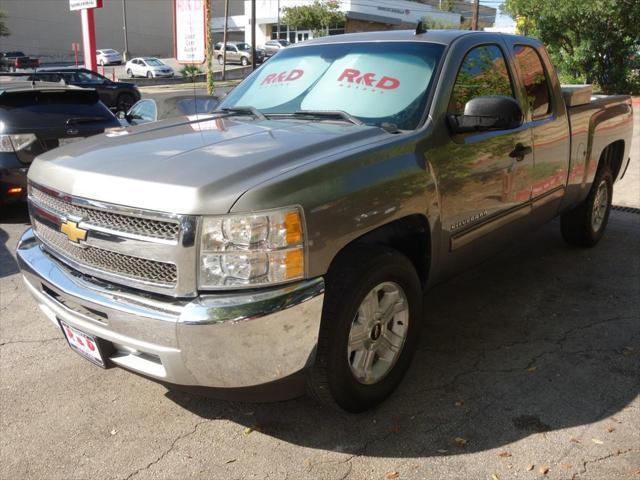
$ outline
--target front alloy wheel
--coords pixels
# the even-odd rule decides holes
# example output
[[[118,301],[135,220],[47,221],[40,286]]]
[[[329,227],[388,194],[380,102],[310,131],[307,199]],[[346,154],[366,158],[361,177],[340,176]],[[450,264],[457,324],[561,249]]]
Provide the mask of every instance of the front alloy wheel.
[[[321,403],[350,412],[362,412],[380,403],[394,391],[408,368],[417,346],[422,317],[422,286],[412,262],[403,254],[388,247],[360,244],[347,249],[336,258],[325,278],[325,295],[315,363],[309,369],[307,382],[308,392]]]
[[[385,377],[394,366],[404,345],[408,331],[409,317],[409,311],[407,299],[401,286],[393,282],[384,282],[373,288],[363,300],[353,321],[350,329],[347,355],[352,374],[359,382],[367,385],[377,383]]]

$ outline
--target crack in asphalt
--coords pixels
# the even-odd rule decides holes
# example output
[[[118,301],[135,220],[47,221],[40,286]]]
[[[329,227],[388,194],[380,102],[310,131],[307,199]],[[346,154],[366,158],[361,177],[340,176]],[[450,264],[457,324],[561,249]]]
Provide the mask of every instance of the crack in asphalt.
[[[637,449],[630,448],[625,450],[618,450],[602,457],[599,457],[591,460],[587,460],[583,461],[582,471],[576,472],[572,475],[571,480],[577,480],[580,475],[586,474],[588,469],[587,466],[590,464],[596,463],[613,457],[617,457],[634,451]],[[637,451],[640,452],[640,448]]]
[[[54,338],[49,338],[37,340],[21,340],[9,341],[0,343],[0,347],[8,345],[17,344],[21,344],[42,343],[46,343],[57,340],[59,340],[63,337],[52,337]]]
[[[124,478],[123,480],[129,480],[137,475],[141,472],[147,470],[158,463],[163,460],[165,456],[169,454],[175,447],[177,443],[183,439],[195,434],[200,425],[211,422],[211,420],[204,420],[195,424],[192,430],[180,435],[174,439],[170,446],[159,456],[154,460],[146,465],[145,467],[141,467]]]
[[[573,352],[564,350],[563,344],[567,341],[570,335],[578,331],[585,330],[596,326],[613,322],[632,319],[629,317],[624,317],[619,315],[608,319],[596,321],[585,325],[580,325],[569,329],[564,332],[558,337],[553,339],[549,338],[544,338],[536,340],[510,342],[491,349],[469,349],[478,353],[478,357],[474,362],[472,368],[458,373],[449,381],[434,387],[423,389],[422,392],[427,391],[431,391],[446,390],[454,387],[459,381],[463,377],[476,373],[509,373],[526,371],[535,365],[542,357],[546,355],[560,352],[569,354],[580,353],[585,353],[589,351],[604,350],[602,349],[592,349]],[[486,353],[496,351],[518,345],[527,345],[535,342],[555,344],[556,348],[540,352],[533,357],[525,367],[512,368],[506,369],[486,369],[480,368],[480,364],[486,357]],[[618,351],[615,349],[610,349],[607,351]]]

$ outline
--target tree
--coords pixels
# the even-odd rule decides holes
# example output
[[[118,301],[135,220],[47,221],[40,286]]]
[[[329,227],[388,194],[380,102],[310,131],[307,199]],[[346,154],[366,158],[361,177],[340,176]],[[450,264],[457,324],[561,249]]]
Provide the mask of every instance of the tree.
[[[205,18],[206,24],[206,34],[205,38],[206,46],[206,69],[207,91],[208,95],[214,95],[215,91],[214,80],[214,75],[212,67],[212,59],[214,54],[213,37],[210,20],[212,16],[211,5],[211,0],[205,0],[205,10],[206,14]]]
[[[423,26],[428,30],[453,29],[459,29],[461,25],[435,19],[426,15],[422,20],[423,22]]]
[[[328,35],[329,28],[333,26],[343,27],[346,21],[344,13],[340,9],[340,3],[336,0],[314,0],[312,4],[284,8],[282,22],[287,25],[293,26],[299,29],[308,29],[313,31],[315,36]]]
[[[4,11],[0,10],[0,37],[5,36],[9,36],[10,32],[5,23],[6,15]]]
[[[630,60],[640,48],[640,2],[636,0],[564,0],[560,3],[556,0],[506,0],[502,10],[518,20],[518,27],[521,33],[538,37],[548,48],[554,62],[564,78],[598,84],[605,93],[617,92],[622,93],[636,90],[640,85],[633,85],[631,64]]]

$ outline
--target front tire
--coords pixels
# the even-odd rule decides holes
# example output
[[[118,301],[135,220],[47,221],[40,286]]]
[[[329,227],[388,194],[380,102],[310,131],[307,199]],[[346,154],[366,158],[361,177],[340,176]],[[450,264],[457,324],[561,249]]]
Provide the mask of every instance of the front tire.
[[[153,75],[151,71],[147,71],[146,77],[149,79],[152,79],[153,77]]]
[[[421,284],[414,267],[407,257],[390,248],[360,245],[337,258],[326,278],[326,290],[316,360],[309,372],[307,385],[309,394],[321,403],[353,413],[365,411],[379,404],[393,392],[406,372],[418,343],[422,317],[422,293]]]
[[[607,225],[611,207],[613,190],[613,178],[610,168],[604,164],[597,172],[590,191],[586,199],[577,207],[561,215],[561,232],[564,239],[568,244],[583,247],[593,247],[599,242],[603,235]]]
[[[247,66],[248,64],[249,63],[247,58],[242,56],[241,61],[242,66]]]

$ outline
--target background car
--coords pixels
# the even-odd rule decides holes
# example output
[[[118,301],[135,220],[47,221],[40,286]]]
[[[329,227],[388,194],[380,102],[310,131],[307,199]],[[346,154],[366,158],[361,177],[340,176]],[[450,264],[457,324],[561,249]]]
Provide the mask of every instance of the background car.
[[[97,63],[102,66],[107,65],[115,64],[119,65],[123,63],[123,58],[121,54],[117,51],[113,49],[101,49],[96,51]]]
[[[119,117],[120,121],[123,126],[131,126],[187,115],[191,115],[209,113],[216,109],[219,103],[218,97],[206,95],[182,95],[171,95],[154,99],[143,99],[138,102],[125,114],[120,113]]]
[[[67,84],[87,88],[93,88],[98,92],[101,101],[111,109],[117,111],[127,111],[141,96],[135,84],[130,83],[113,81],[99,74],[85,68],[74,68],[54,68],[40,69],[36,72],[29,75],[28,79],[32,79],[53,82],[58,82],[63,81]]]
[[[251,45],[245,42],[227,42],[226,47],[226,63],[239,63],[244,66],[251,64],[252,58],[252,49]],[[217,42],[214,47],[214,53],[220,65],[222,65],[224,61],[222,42]],[[265,50],[258,48],[256,50],[256,59],[257,63],[262,63],[265,58]]]
[[[286,40],[268,40],[265,44],[263,48],[267,58],[272,56],[282,49],[290,45],[290,42]]]
[[[119,122],[113,114],[100,100],[98,93],[94,90],[45,82],[15,81],[0,83],[0,122],[3,127],[0,137],[0,205],[25,200],[27,193],[27,171],[35,157],[49,150],[102,132],[108,128],[119,127]]]
[[[150,78],[163,77],[170,77],[175,75],[174,69],[155,57],[139,57],[131,60],[126,63],[125,68],[126,74],[132,78],[138,76]]]
[[[37,68],[39,65],[39,59],[26,56],[22,51],[12,51],[8,52],[0,52],[0,71],[12,71],[14,72],[19,69],[28,69]]]

